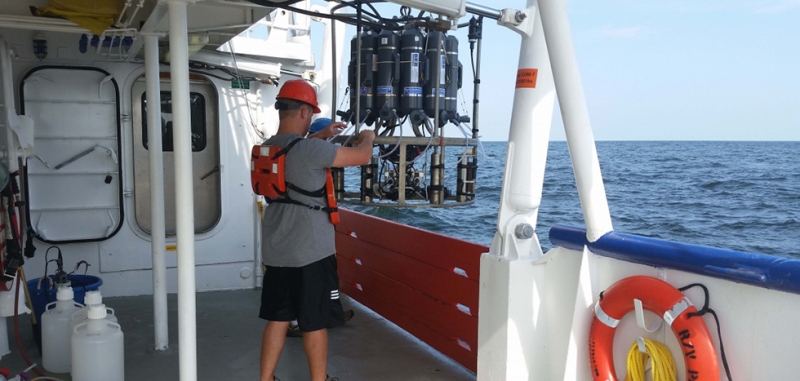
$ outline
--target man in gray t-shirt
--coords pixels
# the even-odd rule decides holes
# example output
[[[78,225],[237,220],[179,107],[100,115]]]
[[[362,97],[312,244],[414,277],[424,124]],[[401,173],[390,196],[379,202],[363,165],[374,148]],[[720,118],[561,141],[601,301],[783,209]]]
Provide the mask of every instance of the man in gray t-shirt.
[[[272,203],[265,209],[262,227],[262,260],[266,266],[259,317],[269,321],[262,338],[261,381],[277,380],[274,374],[285,340],[287,328],[292,320],[297,320],[303,338],[312,381],[337,380],[327,377],[327,329],[344,324],[343,310],[339,299],[338,278],[335,255],[335,231],[327,207],[327,197],[314,194],[325,188],[327,168],[363,165],[371,160],[375,135],[373,131],[362,131],[355,143],[355,147],[338,147],[324,140],[341,132],[344,123],[332,123],[323,130],[306,138],[313,114],[319,113],[315,91],[306,81],[299,79],[285,82],[277,97],[275,107],[279,110],[280,124],[277,134],[262,144],[289,148],[285,155],[285,181],[291,185],[282,199]]]

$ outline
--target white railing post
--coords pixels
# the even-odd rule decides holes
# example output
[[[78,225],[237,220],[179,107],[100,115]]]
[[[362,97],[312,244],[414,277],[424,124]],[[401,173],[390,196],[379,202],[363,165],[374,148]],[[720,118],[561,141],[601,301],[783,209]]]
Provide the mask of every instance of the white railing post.
[[[13,78],[11,64],[12,63],[9,51],[9,48],[4,39],[0,36],[0,70],[2,71],[3,93],[3,101],[6,117],[2,124],[5,124],[7,144],[8,170],[12,173],[19,170],[18,160],[19,154],[17,137],[12,128],[12,118],[16,116]]]
[[[342,23],[327,19],[320,19],[320,22],[325,23],[325,32],[323,40],[320,69],[316,78],[316,82],[320,84],[317,92],[318,96],[319,106],[321,110],[320,117],[329,117],[335,119],[335,110],[337,106],[334,102],[336,98],[335,93],[339,90],[334,87],[334,83],[338,83],[339,77],[339,73],[341,72],[345,30],[341,27]],[[330,13],[332,9],[338,3],[330,3],[327,7],[315,6],[310,9],[323,13]],[[333,58],[332,44],[336,44],[337,60],[334,65]],[[332,29],[337,26],[336,34]],[[336,72],[332,71],[335,67]]]
[[[166,268],[165,211],[161,115],[160,77],[158,41],[159,36],[155,34],[145,34],[145,58],[147,94],[147,125],[149,164],[152,254],[153,288],[155,347],[157,351],[167,350],[169,344],[168,335],[168,313]]]
[[[190,96],[188,58],[187,3],[191,0],[168,0],[169,8],[169,36],[174,149],[175,167],[177,242],[179,341],[180,381],[197,381],[196,319],[194,229],[194,209],[192,152],[191,139]]]

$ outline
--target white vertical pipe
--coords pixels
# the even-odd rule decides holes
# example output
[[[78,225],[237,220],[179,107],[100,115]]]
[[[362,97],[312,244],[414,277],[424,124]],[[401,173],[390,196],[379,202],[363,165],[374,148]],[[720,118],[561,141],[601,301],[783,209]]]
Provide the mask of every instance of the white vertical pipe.
[[[193,193],[193,175],[190,120],[187,20],[187,0],[169,0],[169,37],[172,97],[174,153],[175,163],[177,241],[179,336],[180,381],[197,381],[197,375],[195,273]]]
[[[11,59],[7,45],[4,39],[0,36],[0,63],[2,72],[3,90],[3,102],[6,115],[6,119],[3,124],[5,124],[8,156],[8,170],[13,173],[19,169],[18,160],[17,142],[16,135],[11,127],[11,122],[12,114],[16,116],[13,85],[13,79],[11,63]]]
[[[332,87],[332,80],[333,76],[331,70],[332,60],[331,43],[333,42],[331,36],[331,27],[334,21],[326,19],[320,21],[325,25],[322,48],[322,60],[317,78],[319,85],[317,92],[317,96],[319,107],[321,111],[320,116],[326,116],[331,114],[331,110],[335,107],[332,103],[333,93],[335,91]]]
[[[153,285],[154,320],[155,334],[155,347],[156,351],[168,349],[168,317],[166,269],[165,212],[163,162],[161,120],[160,77],[158,39],[158,35],[145,35],[145,63],[146,69],[148,130],[149,166],[151,213],[151,222]]]
[[[566,0],[540,0],[539,4],[546,39],[551,61],[569,148],[587,230],[587,239],[593,243],[603,235],[613,230],[610,214],[584,94],[569,24]]]
[[[535,235],[516,234],[516,227],[525,227],[529,230],[535,227],[542,193],[549,138],[556,94],[548,53],[536,0],[528,0],[524,21],[518,24],[511,21],[520,18],[516,13],[506,14],[499,23],[517,31],[522,37],[516,88],[514,94],[511,124],[498,223],[498,232],[493,241],[489,252],[481,257],[480,278],[477,380],[517,380],[540,381],[548,380],[549,354],[550,348],[542,344],[547,342],[549,322],[544,319],[542,304],[544,266],[533,266],[543,253]]]
[[[317,82],[321,84],[317,92],[319,104],[321,111],[320,116],[335,115],[334,114],[336,106],[334,102],[335,97],[334,94],[338,89],[333,88],[335,77],[338,81],[342,65],[342,53],[344,45],[345,31],[340,27],[342,23],[327,19],[323,19],[319,21],[325,24],[325,31],[323,39],[322,58],[319,73],[317,76]],[[332,2],[325,8],[318,6],[312,7],[312,10],[316,10],[321,13],[330,13],[332,8],[339,3]],[[332,44],[335,44],[337,53],[337,61],[334,66],[333,58]],[[338,27],[334,36],[333,29],[334,23]],[[333,68],[337,69],[334,74]]]
[[[544,177],[555,98],[555,91],[548,52],[539,20],[540,16],[536,11],[536,0],[529,0],[527,21],[519,27],[531,28],[527,31],[521,31],[522,39],[519,59],[518,76],[531,74],[533,69],[538,69],[534,83],[518,84],[514,93],[508,151],[503,182],[505,188],[502,194],[498,223],[498,230],[506,239],[515,227],[508,223],[516,216],[525,216],[526,222],[535,227],[539,207],[541,202]],[[534,81],[533,77],[524,76],[520,79]]]

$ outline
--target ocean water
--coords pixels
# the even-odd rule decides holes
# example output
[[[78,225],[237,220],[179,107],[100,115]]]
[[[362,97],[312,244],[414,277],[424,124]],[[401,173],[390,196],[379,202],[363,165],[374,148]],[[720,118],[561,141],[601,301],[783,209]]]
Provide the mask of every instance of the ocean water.
[[[682,142],[605,141],[596,143],[614,228],[618,232],[742,251],[800,258],[800,142]],[[484,155],[479,156],[477,199],[474,205],[444,209],[383,208],[355,206],[350,208],[386,219],[486,245],[490,243],[495,232],[506,147],[506,142],[484,142]],[[550,142],[543,194],[536,231],[544,250],[552,247],[547,232],[555,224],[585,226],[566,142]],[[458,153],[453,149],[448,152],[446,165],[451,171],[458,159]],[[447,177],[447,186],[455,188],[455,175]]]

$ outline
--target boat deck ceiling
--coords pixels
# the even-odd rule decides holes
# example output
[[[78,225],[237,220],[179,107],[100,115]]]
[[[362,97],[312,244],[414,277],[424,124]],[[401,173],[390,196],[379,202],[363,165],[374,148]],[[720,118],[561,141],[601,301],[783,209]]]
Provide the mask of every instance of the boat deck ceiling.
[[[338,377],[343,381],[372,380],[398,381],[419,380],[475,380],[475,375],[350,298],[343,297],[344,308],[355,310],[355,317],[344,326],[329,331],[329,373]],[[257,317],[260,300],[260,289],[252,290],[222,291],[197,294],[197,322],[198,374],[200,380],[257,380],[259,375],[260,342],[265,322]],[[106,298],[104,302],[116,311],[125,336],[125,375],[127,380],[173,381],[179,379],[179,367],[177,341],[177,296],[173,294],[169,296],[170,349],[165,353],[156,353],[153,348],[153,313],[152,296]],[[275,375],[283,381],[299,381],[310,379],[301,338],[288,338]],[[41,357],[32,337],[30,315],[21,315],[19,320],[21,337],[26,351],[34,362],[41,363]],[[8,320],[12,354],[3,357],[0,366],[18,372],[26,368],[17,348],[13,332],[13,317]],[[53,375],[66,381],[72,380],[68,375]]]
[[[275,8],[261,6],[247,1],[231,0],[210,0],[190,4],[187,10],[188,20],[188,29],[190,33],[206,36],[210,39],[203,49],[214,51],[233,37],[246,30],[249,26],[270,14]],[[144,1],[141,10],[137,11],[128,28],[135,28],[142,32],[168,33],[169,27],[166,4],[161,4],[162,10],[157,12],[158,2],[154,1]],[[24,20],[28,22],[61,20],[66,25],[75,27],[79,29],[77,25],[63,19],[44,17],[32,17],[30,7],[48,7],[48,0],[25,0],[23,1],[0,1],[0,19],[6,18]],[[133,11],[139,1],[135,1],[133,7],[122,16],[124,21]],[[144,27],[139,27],[146,22],[150,22],[151,15],[158,19]],[[144,59],[140,54],[139,58]]]

